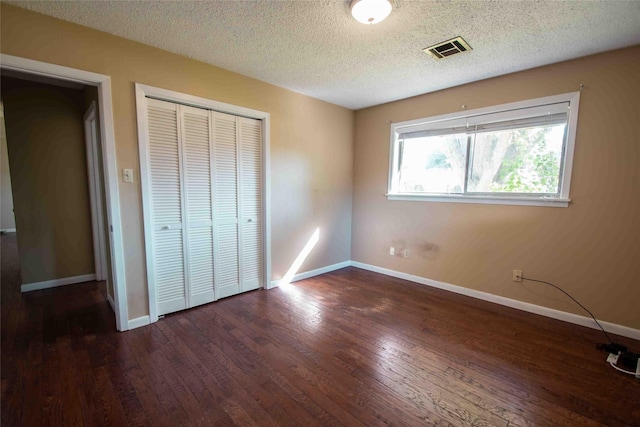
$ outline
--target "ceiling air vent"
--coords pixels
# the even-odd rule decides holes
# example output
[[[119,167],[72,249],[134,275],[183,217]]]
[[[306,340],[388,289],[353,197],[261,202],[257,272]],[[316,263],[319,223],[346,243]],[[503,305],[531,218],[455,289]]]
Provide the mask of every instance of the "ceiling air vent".
[[[467,51],[472,49],[466,41],[461,37],[458,37],[451,39],[423,49],[424,52],[430,55],[435,59],[442,59],[446,57]]]

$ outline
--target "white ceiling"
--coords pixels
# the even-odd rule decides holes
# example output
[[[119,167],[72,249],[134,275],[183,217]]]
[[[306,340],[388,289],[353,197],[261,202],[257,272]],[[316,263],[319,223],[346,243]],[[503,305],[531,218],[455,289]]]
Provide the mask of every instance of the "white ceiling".
[[[348,0],[263,0],[257,1],[133,1],[9,2],[15,5],[164,49],[352,109],[362,108],[508,73],[640,43],[640,1],[495,1],[481,0],[425,1],[392,0],[394,9],[389,17],[380,24],[368,26],[360,24],[350,16]],[[422,48],[461,35],[474,50],[438,62],[422,52]]]

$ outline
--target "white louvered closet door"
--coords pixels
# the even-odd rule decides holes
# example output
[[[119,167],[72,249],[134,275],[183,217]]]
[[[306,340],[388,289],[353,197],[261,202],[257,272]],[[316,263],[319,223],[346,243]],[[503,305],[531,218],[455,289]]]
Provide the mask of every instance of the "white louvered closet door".
[[[240,163],[239,167],[240,175],[240,251],[241,291],[247,291],[259,288],[263,277],[262,228],[262,122],[258,120],[238,117],[237,120],[239,132],[238,139]]]
[[[185,189],[185,199],[187,255],[186,261],[187,272],[188,308],[214,301],[214,285],[213,230],[211,140],[210,135],[210,112],[207,110],[184,106],[180,106],[182,135],[182,140]]]
[[[151,272],[156,289],[158,314],[161,315],[187,308],[183,229],[181,170],[179,135],[178,106],[172,103],[147,99],[148,110],[149,162],[149,180],[151,192],[152,234],[153,268]]]
[[[144,194],[145,210],[149,208],[152,225],[146,237],[150,245],[152,263],[149,267],[150,280],[155,285],[157,314],[161,315],[192,307],[261,287],[263,279],[263,178],[262,121],[146,98],[148,113],[148,174],[145,179],[149,189],[149,195]]]
[[[216,244],[215,250],[216,262],[215,288],[216,298],[224,298],[241,292],[239,276],[239,241],[238,218],[238,158],[237,139],[238,133],[236,116],[212,111],[214,149],[213,153],[214,161],[214,212]]]

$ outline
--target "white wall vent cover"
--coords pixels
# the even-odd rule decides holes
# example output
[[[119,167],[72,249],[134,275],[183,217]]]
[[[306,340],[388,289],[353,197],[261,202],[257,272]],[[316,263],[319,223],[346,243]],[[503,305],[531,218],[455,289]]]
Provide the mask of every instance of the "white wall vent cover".
[[[435,59],[442,59],[447,57],[453,55],[467,51],[472,50],[468,43],[461,37],[457,37],[437,44],[423,49],[423,51],[431,56]]]

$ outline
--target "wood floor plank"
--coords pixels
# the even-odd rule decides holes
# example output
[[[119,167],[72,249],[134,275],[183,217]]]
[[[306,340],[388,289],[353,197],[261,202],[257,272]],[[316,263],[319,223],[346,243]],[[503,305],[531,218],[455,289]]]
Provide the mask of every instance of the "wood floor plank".
[[[113,383],[111,381],[107,367],[100,367],[94,371],[95,385],[95,389],[99,404],[104,410],[104,425],[111,426],[121,426],[127,424],[127,418],[125,413],[114,389]]]
[[[448,335],[446,339],[442,339],[440,345],[435,347],[447,348],[450,353],[463,353],[466,359],[473,358],[473,354],[480,355],[481,362],[492,361],[498,361],[506,356],[507,360],[492,364],[492,372],[497,373],[501,373],[502,380],[505,380],[504,373],[505,368],[510,369],[517,368],[513,375],[521,375],[525,373],[533,383],[539,378],[548,384],[549,378],[554,378],[566,371],[566,365],[561,363],[552,364],[545,364],[538,366],[540,361],[547,362],[543,357],[530,357],[536,353],[529,354],[525,351],[515,359],[512,354],[497,354],[492,358],[487,358],[487,353],[490,349],[484,349],[484,351],[479,353],[472,348],[470,349],[468,345],[460,344],[459,340],[452,341]],[[621,399],[615,402],[616,404],[621,401],[624,402],[624,397],[628,400],[628,393],[623,389],[611,387],[612,390],[616,390]],[[544,367],[549,365],[552,369],[552,373],[545,375],[541,375],[539,371],[540,367]],[[598,372],[603,372],[603,365],[591,363],[590,366],[594,366]],[[586,416],[585,419],[573,421],[575,422],[581,421],[585,426],[591,423]],[[403,343],[408,340],[414,339],[408,336],[404,336],[398,341]],[[522,369],[528,366],[535,366],[536,370],[532,372],[527,372],[528,369]],[[565,384],[565,387],[575,387],[574,382],[580,382],[573,379],[569,384]],[[557,395],[551,395],[547,397],[550,401],[557,401]],[[388,322],[378,322],[381,328],[385,328]],[[570,412],[572,418],[580,418],[580,416],[574,412]],[[591,344],[589,350],[593,356],[593,344]],[[429,338],[439,339],[437,334]],[[583,370],[579,370],[580,374],[583,376]],[[598,335],[594,331],[592,335]],[[501,351],[493,353],[505,353]],[[456,347],[460,350],[456,352]],[[603,384],[607,388],[608,384]],[[456,346],[451,348],[452,344]],[[523,346],[524,349],[529,346]],[[473,324],[472,321],[467,323]],[[582,343],[584,348],[585,342]],[[542,390],[546,390],[543,386]],[[609,384],[615,384],[614,382]]]
[[[290,366],[277,359],[272,359],[265,361],[254,351],[227,333],[218,333],[214,330],[210,332],[209,338],[218,345],[225,358],[239,364],[242,369],[250,373],[259,381],[270,380],[277,384],[284,392],[315,419],[318,425],[340,425],[338,421],[324,408],[316,403],[309,395],[300,390],[300,384],[295,384],[290,381],[289,370]],[[215,320],[222,325],[224,331],[230,332],[234,327],[226,320],[217,315]]]
[[[167,355],[170,363],[176,368],[190,391],[198,401],[201,408],[199,412],[204,412],[210,418],[206,421],[210,424],[217,422],[219,418],[228,418],[237,423],[236,416],[246,422],[245,413],[237,410],[230,398],[242,399],[246,407],[251,410],[253,421],[262,420],[265,426],[271,426],[270,419],[267,414],[244,389],[238,386],[228,390],[210,373],[207,366],[203,365],[192,349],[194,342],[184,342],[185,334],[180,334],[173,330],[181,325],[180,319],[167,319],[166,324],[158,325],[173,344],[171,353]],[[235,381],[227,381],[227,385],[231,383],[235,386]]]
[[[260,385],[256,384],[256,379],[248,377],[242,370],[233,368],[225,358],[215,360],[207,357],[210,353],[205,346],[207,340],[200,334],[194,332],[198,330],[185,317],[171,320],[174,328],[166,328],[166,334],[172,334],[174,340],[182,343],[177,347],[181,350],[179,357],[192,367],[195,378],[201,378],[205,387],[216,397],[216,403],[222,404],[230,398],[241,399],[246,408],[250,409],[251,417],[254,421],[268,427],[278,425],[271,420],[269,413],[266,409],[275,403],[272,397],[264,393]],[[223,404],[232,410],[234,405]],[[175,333],[171,330],[175,328]]]
[[[149,351],[147,347],[149,336],[142,331],[131,331],[132,337],[130,344],[134,351],[139,367],[132,368],[128,372],[128,377],[130,381],[134,381],[135,393],[146,407],[150,404],[159,408],[156,410],[160,418],[167,420],[169,424],[178,425],[182,422],[186,423],[189,417],[178,397],[174,393],[163,372],[159,368],[153,355],[162,351],[156,350]],[[155,327],[152,336],[160,333]],[[155,404],[157,399],[158,405]]]
[[[378,348],[378,338],[381,333],[387,338],[384,344],[394,346],[394,351],[398,352],[400,359],[399,363],[404,363],[408,354],[414,355],[421,353],[425,354],[424,360],[427,361],[432,358],[432,352],[436,352],[442,358],[447,359],[448,355],[456,353],[456,348],[451,348],[452,340],[443,340],[435,345],[417,346],[412,342],[414,338],[403,336],[399,339],[397,333],[394,334],[394,328],[388,326],[388,322],[378,322],[378,327],[379,331],[375,331],[358,324],[358,317],[354,317],[348,324],[343,325],[343,330],[351,336],[358,336],[358,338],[368,337],[368,341],[358,343],[360,347],[372,346],[374,355],[384,349],[384,347]],[[490,362],[494,373],[504,369],[504,365],[496,358],[489,359],[483,354],[479,362]],[[463,346],[460,350],[465,356],[462,360],[474,360],[475,351]],[[583,425],[600,425],[588,419],[574,420],[573,422],[581,421]],[[557,425],[559,414],[553,413],[551,425]],[[448,364],[454,366],[459,362],[454,358],[447,361]],[[506,395],[508,396],[514,392],[512,388],[507,387]],[[500,381],[501,385],[505,383],[505,378],[501,376]],[[571,413],[572,418],[580,418],[579,415]],[[424,367],[424,362],[420,365]],[[565,422],[569,423],[568,418]],[[445,349],[444,351],[438,349]],[[544,405],[546,407],[551,405]]]
[[[284,389],[277,385],[271,377],[272,373],[265,370],[261,371],[255,364],[245,360],[239,354],[231,353],[233,357],[228,357],[218,346],[211,343],[201,345],[198,352],[198,357],[206,363],[211,373],[217,378],[221,378],[218,382],[223,383],[227,390],[237,393],[248,394],[277,421],[282,418],[282,412],[283,404],[286,408],[286,419],[294,419],[298,421],[296,425],[306,425],[311,426],[318,425],[315,419],[300,405],[293,404],[291,396]],[[243,391],[237,391],[234,385],[228,384],[232,381],[236,381]],[[283,425],[292,425],[286,423]]]
[[[92,282],[21,294],[15,235],[2,235],[1,284],[1,418],[3,426],[333,426],[640,426],[640,381],[612,370],[594,344],[603,340],[600,332],[351,267],[268,291],[255,291],[170,315],[149,326],[122,333],[117,332],[103,282]],[[618,341],[640,352],[640,342],[616,336]]]
[[[346,372],[340,372],[333,363],[329,369],[335,374],[330,374],[328,370],[323,371],[321,367],[313,364],[313,369],[320,375],[313,375],[313,381],[316,387],[319,379],[328,382],[327,387],[337,388],[341,395],[336,396],[337,400],[347,402],[342,404],[348,406],[349,410],[362,413],[362,409],[354,407],[351,402],[355,402],[366,407],[364,409],[371,412],[364,417],[368,425],[387,424],[387,419],[389,424],[411,425],[425,421],[422,417],[424,414],[417,413],[404,402],[394,397],[397,401],[391,406],[395,408],[404,407],[402,414],[395,421],[387,409],[382,415],[377,412],[375,404],[369,403],[367,396],[374,396],[379,398],[383,395],[389,399],[389,390],[384,387],[377,387],[375,383],[367,383],[366,387],[360,387],[361,383],[354,377]],[[271,322],[269,329],[270,341],[274,343],[269,347],[265,348],[262,354],[266,357],[270,355],[277,355],[281,359],[289,360],[294,369],[302,370],[298,366],[305,364],[305,359],[317,360],[309,349],[305,347],[303,343],[297,343],[283,337],[296,336],[285,330],[278,334],[278,327],[282,327],[284,323],[292,325],[287,315],[284,322]],[[427,421],[434,423],[444,421],[438,417],[432,417]],[[307,381],[310,381],[310,375],[298,374]],[[321,353],[323,346],[315,346],[315,352]],[[246,312],[246,308],[240,307],[237,312]],[[323,333],[319,332],[313,335],[316,339]],[[280,352],[277,348],[287,348],[286,352]],[[241,322],[237,325],[241,327],[245,322]],[[296,353],[291,350],[296,350],[299,356],[295,357]],[[274,313],[273,320],[278,319]],[[306,364],[310,364],[310,360],[306,360]],[[246,344],[251,347],[251,342]],[[297,360],[291,360],[292,356]]]
[[[176,425],[176,417],[175,412],[161,401],[158,397],[158,388],[148,381],[144,373],[137,366],[131,368],[124,372],[113,373],[114,368],[110,369],[113,382],[117,392],[124,411],[127,416],[127,423],[131,426],[146,426],[150,425],[163,426],[169,426]]]
[[[437,383],[434,382],[425,377],[420,378],[429,384],[433,387],[440,389],[440,393],[446,393],[446,390],[440,388]],[[337,339],[341,332],[341,329],[331,331],[334,341]],[[509,420],[501,420],[493,419],[493,424],[496,425],[507,423],[505,422]],[[495,418],[489,414],[486,416],[490,419]],[[241,310],[242,312],[246,312],[249,310]],[[384,367],[383,370],[390,368],[388,367]],[[417,371],[408,373],[411,374],[417,372]],[[434,372],[429,372],[430,376]],[[514,422],[513,418],[511,421]],[[399,367],[398,369],[403,369]],[[392,372],[394,375],[396,374]],[[273,337],[273,331],[272,334]],[[405,361],[400,361],[403,362]],[[458,421],[460,420],[455,420]]]

